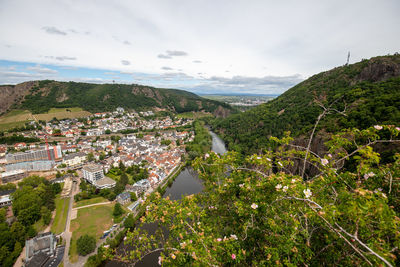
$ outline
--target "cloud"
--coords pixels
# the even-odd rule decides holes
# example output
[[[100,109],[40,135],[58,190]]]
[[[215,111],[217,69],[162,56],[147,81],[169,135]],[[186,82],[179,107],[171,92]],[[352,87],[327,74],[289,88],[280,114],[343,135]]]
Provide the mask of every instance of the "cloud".
[[[166,52],[168,56],[186,56],[189,54],[185,52],[184,51],[174,50],[173,50],[167,50]]]
[[[165,70],[167,71],[170,70],[173,70],[173,68],[165,66],[160,69]]]
[[[51,56],[44,56],[47,58],[54,59],[59,61],[72,60],[77,60],[77,58],[76,57],[60,56],[55,56],[57,57]]]
[[[41,74],[57,74],[58,72],[58,71],[48,68],[40,66],[41,65],[38,65],[34,66],[30,66],[25,69]]]
[[[52,26],[48,27],[50,26],[41,27],[43,28],[41,29],[45,30],[45,32],[49,34],[62,35],[67,35],[67,33],[58,29],[55,27]]]
[[[238,94],[274,94],[278,95],[302,81],[302,77],[298,74],[294,75],[284,76],[269,76],[259,77],[239,76],[227,77],[213,76],[209,78],[200,77],[204,78],[198,82],[195,86],[188,86],[180,87],[181,89],[185,89],[199,93],[224,93],[231,94],[229,93]]]
[[[130,65],[131,64],[130,61],[126,60],[121,60],[121,63],[124,65]]]
[[[167,59],[172,59],[173,57],[186,56],[188,55],[188,53],[184,51],[174,50],[167,50],[165,54],[160,54],[159,53],[158,58]]]
[[[131,45],[132,44],[128,41],[126,40],[122,42],[124,43],[123,44],[127,45]]]
[[[160,55],[159,53],[158,58],[165,59],[171,59],[172,57],[167,55],[161,54]]]
[[[202,63],[202,61],[198,60],[195,60],[191,62],[195,63]]]

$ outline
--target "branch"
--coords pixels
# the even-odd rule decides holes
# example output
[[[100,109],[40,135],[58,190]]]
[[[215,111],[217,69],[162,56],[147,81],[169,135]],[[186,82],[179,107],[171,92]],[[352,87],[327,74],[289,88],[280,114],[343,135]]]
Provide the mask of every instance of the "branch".
[[[301,177],[304,178],[304,175],[306,166],[306,162],[310,149],[311,144],[316,128],[320,121],[323,116],[325,116],[326,112],[326,108],[322,106],[324,109],[323,113],[321,113],[318,117],[311,134],[310,137],[306,150],[306,154],[304,158],[304,162],[302,172]]]
[[[377,143],[385,143],[400,142],[400,140],[393,140],[389,139],[391,140],[380,140],[370,141],[365,145],[362,146],[358,148],[354,151],[347,155],[341,158],[336,161],[335,160],[335,164],[339,163],[339,162],[344,160],[350,157],[362,149],[363,149],[368,146],[373,145]]]
[[[340,231],[335,228],[322,216],[311,206],[309,205],[312,210],[325,222],[329,229],[336,233],[342,239],[358,253],[368,264],[372,266],[373,265],[358,248],[357,248],[348,240],[340,233]]]
[[[289,197],[284,197],[280,199],[286,199],[297,200],[313,204],[314,205],[318,208],[321,209],[323,209],[319,204],[309,199],[300,198],[288,196]]]
[[[336,223],[334,224],[343,232],[350,237],[357,241],[357,242],[371,253],[377,257],[381,260],[387,265],[391,267],[393,267],[388,261],[381,256],[375,252],[364,243],[360,240],[359,239],[357,235],[353,235],[349,233],[345,230],[339,225]]]

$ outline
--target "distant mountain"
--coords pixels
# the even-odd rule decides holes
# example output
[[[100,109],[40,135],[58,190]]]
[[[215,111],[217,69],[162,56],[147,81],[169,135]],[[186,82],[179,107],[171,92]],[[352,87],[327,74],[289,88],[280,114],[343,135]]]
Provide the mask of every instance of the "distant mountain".
[[[91,112],[99,112],[115,110],[118,106],[130,109],[144,109],[154,107],[165,108],[179,113],[190,111],[203,111],[210,112],[219,117],[225,117],[232,112],[232,108],[227,104],[216,101],[203,98],[197,95],[183,90],[167,89],[162,89],[134,84],[130,85],[122,84],[99,84],[68,82],[63,82],[48,80],[32,81],[23,83],[16,85],[6,85],[0,86],[0,114],[15,109],[25,109],[29,110],[33,113],[42,113],[46,112],[52,108],[58,108],[79,107]]]
[[[309,133],[322,109],[315,101],[322,102],[326,107],[333,103],[332,108],[342,112],[346,106],[346,117],[335,112],[322,120],[317,130],[332,133],[344,128],[366,128],[376,124],[385,124],[400,125],[400,55],[396,55],[376,57],[350,65],[338,67],[331,70],[317,74],[295,86],[273,100],[248,111],[215,121],[213,127],[223,138],[228,144],[230,149],[234,149],[246,153],[258,152],[268,147],[268,136],[282,136],[285,131],[291,131],[292,136],[298,137],[305,136]]]

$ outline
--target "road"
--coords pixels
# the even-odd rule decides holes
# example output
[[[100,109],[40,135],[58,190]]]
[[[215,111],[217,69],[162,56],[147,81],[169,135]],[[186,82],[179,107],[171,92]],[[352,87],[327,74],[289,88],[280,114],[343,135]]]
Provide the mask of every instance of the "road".
[[[70,225],[72,210],[73,203],[75,194],[79,192],[79,181],[77,185],[77,183],[73,183],[72,188],[70,195],[69,205],[66,224],[65,229],[62,235],[66,243],[63,262],[65,267],[80,266],[70,263],[69,258],[68,252],[69,252],[70,245],[72,234],[72,232],[70,232]]]

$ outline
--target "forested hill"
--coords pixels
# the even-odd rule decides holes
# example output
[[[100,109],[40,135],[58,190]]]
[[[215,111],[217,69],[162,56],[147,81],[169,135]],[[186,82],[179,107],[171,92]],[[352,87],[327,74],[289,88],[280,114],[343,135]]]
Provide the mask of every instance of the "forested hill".
[[[154,107],[166,108],[170,110],[178,112],[195,111],[203,111],[210,112],[219,117],[225,117],[233,111],[229,105],[216,101],[205,99],[187,91],[170,89],[160,89],[152,87],[132,84],[99,84],[68,82],[61,82],[48,80],[27,82],[16,85],[12,85],[0,86],[0,114],[11,109],[25,109],[29,110],[33,113],[42,113],[46,112],[51,108],[60,108],[79,107],[91,112],[99,112],[115,110],[115,108],[120,107],[135,109],[140,109]]]
[[[321,120],[318,130],[329,132],[334,132],[340,129],[356,127],[362,129],[377,124],[399,125],[400,121],[400,55],[376,57],[350,65],[335,68],[331,70],[317,74],[290,89],[274,100],[246,112],[215,121],[212,126],[223,138],[227,143],[230,149],[234,149],[246,153],[257,152],[267,147],[269,136],[282,136],[285,131],[291,131],[293,137],[309,133],[323,109],[317,103],[318,101],[327,107],[333,103],[331,108],[340,111],[346,110],[346,117],[336,112]]]

